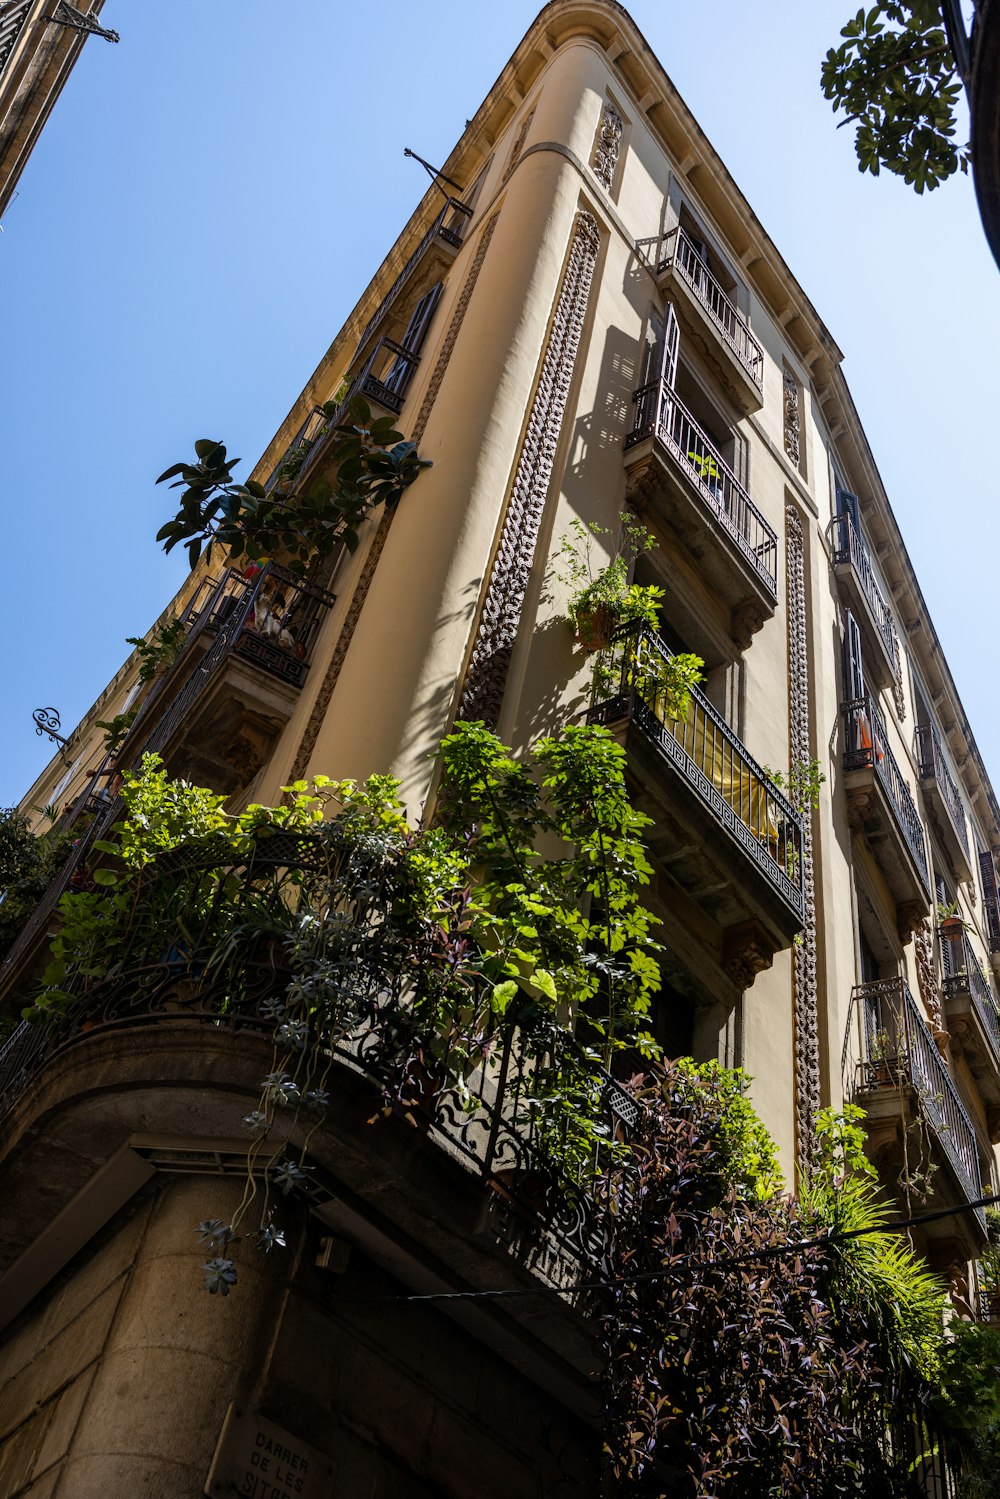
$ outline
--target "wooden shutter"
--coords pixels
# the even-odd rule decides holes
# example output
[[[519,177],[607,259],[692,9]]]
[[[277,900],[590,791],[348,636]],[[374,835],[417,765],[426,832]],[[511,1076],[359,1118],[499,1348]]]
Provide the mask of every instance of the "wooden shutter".
[[[844,657],[844,688],[847,699],[853,701],[867,697],[862,658],[861,635],[856,621],[850,610],[845,610]]]
[[[984,900],[984,905],[990,953],[1000,952],[1000,897],[993,854],[987,850],[980,852],[979,858]]]
[[[846,514],[850,519],[859,538],[862,534],[859,501],[856,495],[838,487],[836,491],[836,510],[838,514]]]
[[[399,345],[411,355],[417,355],[425,339],[428,328],[443,290],[443,283],[438,282],[417,303]],[[405,390],[414,366],[414,360],[397,355],[384,381],[386,388],[398,394]]]
[[[673,306],[669,301],[665,307],[663,336],[661,350],[660,376],[672,389],[675,385],[679,350],[680,336],[679,323]]]

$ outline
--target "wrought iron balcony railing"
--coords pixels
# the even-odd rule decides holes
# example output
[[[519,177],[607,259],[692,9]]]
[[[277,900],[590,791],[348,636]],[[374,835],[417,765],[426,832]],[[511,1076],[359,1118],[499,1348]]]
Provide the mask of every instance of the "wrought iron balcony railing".
[[[243,572],[230,568],[219,582],[207,582],[191,604],[186,619],[194,627],[200,620],[207,634],[214,635],[226,625],[229,652],[253,661],[268,673],[299,687],[304,684],[320,627],[335,599],[333,595],[272,562],[259,567],[250,566]]]
[[[662,276],[672,267],[683,278],[705,310],[721,336],[760,392],[763,391],[764,357],[762,348],[752,334],[745,319],[717,280],[685,231],[678,226],[662,239],[658,235],[637,241],[637,248],[648,263],[652,263],[656,276]],[[646,252],[649,246],[656,247],[650,252]]]
[[[856,1068],[855,1093],[861,1095],[911,1086],[934,1135],[937,1145],[950,1164],[967,1202],[974,1202],[982,1196],[982,1182],[975,1129],[935,1043],[903,979],[891,979],[855,986],[851,1002],[856,1012],[861,1046]],[[983,1208],[975,1209],[981,1228],[986,1228]]]
[[[998,1058],[1000,1058],[1000,1011],[992,988],[964,932],[955,935],[938,927],[938,934],[944,961],[943,992],[946,998],[968,994]]]
[[[413,1001],[411,980],[382,972],[379,964],[359,960],[331,1054],[406,1114],[534,1220],[540,1217],[561,1248],[592,1266],[604,1250],[604,1218],[592,1192],[615,1130],[633,1125],[642,1106],[605,1071],[597,1055],[559,1025],[522,1029],[513,1008],[500,1018],[489,1002],[488,986],[456,988],[453,1013],[435,1014],[432,1036]],[[0,1050],[0,1120],[31,1090],[42,1069],[66,1049],[124,1031],[166,1023],[210,1030],[255,1031],[270,1040],[276,1025],[275,1006],[295,976],[291,939],[303,910],[326,911],[335,851],[324,835],[274,831],[249,846],[234,865],[232,848],[211,840],[163,853],[144,873],[127,931],[114,933],[114,961],[103,975],[70,973],[62,988],[76,998],[57,1021],[24,1022]],[[193,1079],[197,1080],[197,1041],[192,1047]]]
[[[656,380],[640,388],[633,396],[636,412],[633,430],[626,439],[626,449],[653,435],[661,442],[719,525],[723,528],[772,595],[777,598],[777,537],[717,448],[665,380]]]
[[[594,701],[589,716],[592,722],[609,723],[628,716],[684,777],[704,803],[711,816],[726,828],[799,916],[803,912],[802,825],[798,813],[698,688],[692,688],[688,710],[682,718],[672,717],[666,679],[672,653],[657,634],[642,626],[622,631],[597,658]]]
[[[874,573],[869,554],[858,535],[850,516],[845,513],[834,516],[829,529],[833,566],[848,564],[853,568],[862,592],[869,605],[877,629],[890,661],[898,665],[899,647],[891,612]]]
[[[947,809],[956,835],[967,856],[970,852],[968,830],[960,793],[952,775],[938,733],[932,724],[919,724],[915,730],[915,743],[920,781],[934,782]]]
[[[846,771],[872,768],[884,790],[903,838],[928,890],[930,886],[923,827],[913,798],[889,746],[884,722],[873,698],[867,696],[842,704],[846,733],[846,745],[843,764]]]
[[[163,749],[191,714],[203,694],[234,654],[254,662],[258,667],[295,687],[303,685],[319,628],[335,596],[308,584],[271,562],[249,578],[230,569],[219,583],[209,582],[193,602],[187,616],[190,629],[182,652],[169,675],[153,684],[115,758],[119,766]],[[0,996],[18,984],[23,966],[39,943],[63,893],[77,881],[94,842],[102,838],[121,812],[122,802],[100,784],[109,766],[107,757],[92,779],[86,796],[79,800],[80,813],[86,810],[92,818],[48,891],[23,928],[0,966]],[[163,712],[162,703],[172,690],[176,673],[186,673],[192,648],[203,634],[212,640],[207,652],[186,676]]]

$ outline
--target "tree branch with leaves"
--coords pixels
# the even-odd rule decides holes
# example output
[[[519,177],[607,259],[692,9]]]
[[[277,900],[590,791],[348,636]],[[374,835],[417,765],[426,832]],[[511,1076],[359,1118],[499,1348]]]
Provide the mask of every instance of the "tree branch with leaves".
[[[862,9],[841,29],[842,44],[829,50],[820,72],[823,92],[836,111],[846,112],[840,126],[855,124],[855,146],[860,170],[878,176],[882,168],[902,177],[918,194],[932,190],[958,171],[968,171],[969,148],[956,140],[962,83],[939,0],[882,0],[867,10]]]
[[[334,477],[316,477],[305,489],[294,489],[294,474],[285,487],[276,486],[269,492],[258,481],[235,482],[232,471],[241,460],[229,458],[224,443],[204,438],[195,443],[196,461],[171,465],[155,482],[182,489],[179,509],[156,533],[168,553],[179,544],[186,546],[192,567],[217,544],[224,546],[235,560],[244,557],[252,561],[279,556],[293,572],[304,573],[311,562],[329,556],[340,543],[355,551],[361,526],[378,507],[394,508],[407,488],[430,463],[417,455],[416,445],[394,429],[392,417],[374,418],[367,402],[356,396],[346,408],[345,419],[331,429],[327,445],[327,466]]]

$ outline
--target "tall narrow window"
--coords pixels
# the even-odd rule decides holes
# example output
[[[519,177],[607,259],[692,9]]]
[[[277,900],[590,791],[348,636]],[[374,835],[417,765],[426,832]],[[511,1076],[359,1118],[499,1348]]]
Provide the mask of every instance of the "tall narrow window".
[[[437,283],[417,303],[399,346],[403,352],[397,353],[393,363],[383,380],[384,387],[395,396],[402,396],[408,386],[416,360],[443,289],[443,283]]]
[[[854,702],[866,698],[866,689],[862,657],[861,635],[856,621],[850,610],[845,610],[844,657],[844,688],[848,701]]]

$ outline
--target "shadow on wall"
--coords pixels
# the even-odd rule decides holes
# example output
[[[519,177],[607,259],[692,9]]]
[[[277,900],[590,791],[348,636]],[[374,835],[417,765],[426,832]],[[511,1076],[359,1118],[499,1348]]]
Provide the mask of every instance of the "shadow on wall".
[[[594,519],[607,526],[609,519],[606,502],[607,492],[600,482],[602,474],[620,490],[624,484],[624,470],[621,459],[624,438],[631,425],[632,396],[637,384],[637,340],[618,328],[609,327],[598,378],[599,404],[591,412],[579,415],[574,427],[571,448],[563,485],[564,494],[585,524]],[[587,513],[602,497],[605,503],[601,513]]]

